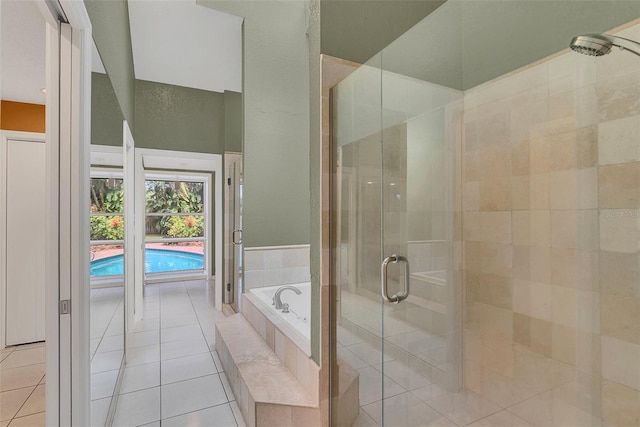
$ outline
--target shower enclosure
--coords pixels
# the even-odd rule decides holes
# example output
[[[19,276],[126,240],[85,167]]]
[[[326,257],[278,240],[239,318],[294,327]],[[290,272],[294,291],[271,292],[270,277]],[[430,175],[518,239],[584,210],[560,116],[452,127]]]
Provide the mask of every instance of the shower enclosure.
[[[332,175],[332,385],[332,425],[454,426],[471,425],[555,426],[638,425],[640,417],[640,151],[640,58],[615,49],[603,58],[586,57],[567,49],[574,35],[600,32],[640,41],[640,2],[629,2],[449,1],[331,89]]]

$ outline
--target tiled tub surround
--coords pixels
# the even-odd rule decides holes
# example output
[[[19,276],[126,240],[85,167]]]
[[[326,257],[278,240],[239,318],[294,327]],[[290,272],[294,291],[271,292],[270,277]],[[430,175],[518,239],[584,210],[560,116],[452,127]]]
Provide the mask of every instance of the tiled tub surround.
[[[242,308],[242,314],[282,362],[303,386],[315,402],[318,398],[318,384],[319,368],[311,358],[309,337],[304,335],[270,306],[265,303],[249,292],[244,297]]]
[[[310,250],[309,245],[292,245],[290,246],[258,247],[249,247],[244,249],[244,285],[246,290],[258,287],[275,286],[298,283],[310,282]]]
[[[311,358],[308,328],[297,328],[278,312],[269,305],[269,297],[278,287],[255,289],[243,295],[242,312],[228,319],[228,324],[220,324],[217,330],[216,346],[222,363],[226,370],[234,393],[240,396],[239,402],[240,408],[249,426],[285,426],[290,425],[321,426],[321,419],[319,405],[319,385],[320,369]],[[301,297],[307,301],[298,301],[299,305],[306,305],[307,313],[310,300],[310,289],[303,289]],[[292,293],[286,296],[292,303],[292,309],[296,311],[296,306],[291,299]],[[300,288],[310,287],[310,284],[299,284]],[[304,306],[298,309],[303,317]],[[254,350],[249,351],[244,346]]]
[[[638,425],[640,418],[640,219],[640,63],[637,57],[620,51],[597,59],[566,52],[465,92],[465,133],[463,163],[463,189],[465,272],[465,387],[534,425],[557,426],[615,425],[624,426]],[[640,28],[638,24],[619,32],[619,36],[640,40]]]

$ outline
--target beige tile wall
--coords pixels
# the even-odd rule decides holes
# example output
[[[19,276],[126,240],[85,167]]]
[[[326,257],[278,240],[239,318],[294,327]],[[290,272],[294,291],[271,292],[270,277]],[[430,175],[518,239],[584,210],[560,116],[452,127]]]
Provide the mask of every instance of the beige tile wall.
[[[559,425],[599,424],[601,419],[608,425],[638,425],[640,418],[640,171],[640,61],[632,54],[616,51],[606,57],[597,59],[566,52],[465,93],[465,135],[463,159],[463,210],[465,267],[465,382],[468,387],[505,408],[517,404],[512,411],[535,423],[536,408],[552,408],[551,424]],[[640,41],[640,24],[623,30],[620,35]]]
[[[254,288],[309,282],[310,280],[310,264],[309,245],[295,245],[291,246],[261,247],[244,248],[244,285],[246,290]]]

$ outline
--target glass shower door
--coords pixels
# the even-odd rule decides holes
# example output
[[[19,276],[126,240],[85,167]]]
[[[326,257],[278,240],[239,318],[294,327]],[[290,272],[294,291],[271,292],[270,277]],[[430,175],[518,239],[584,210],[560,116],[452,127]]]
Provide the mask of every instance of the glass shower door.
[[[242,292],[243,263],[242,238],[242,187],[243,189],[242,158],[234,162],[230,168],[230,172],[229,211],[229,228],[231,236],[231,244],[228,267],[229,271],[229,280],[225,294],[225,302],[231,305],[235,312],[240,312],[240,305],[239,296]]]
[[[332,89],[332,118],[334,181],[333,193],[335,313],[335,353],[332,378],[333,394],[332,425],[352,425],[354,420],[382,425],[427,425],[450,422],[427,402],[446,393],[459,391],[461,379],[460,285],[459,256],[455,250],[459,227],[456,154],[461,142],[462,92],[402,74],[384,66],[387,56],[393,59],[395,46],[391,45]],[[355,400],[356,388],[358,405],[343,403]]]
[[[382,252],[382,179],[381,86],[380,56],[376,56],[358,69],[332,91],[334,149],[333,153],[334,199],[334,247],[335,263],[334,276],[336,305],[333,314],[332,377],[333,397],[332,425],[352,425],[365,405],[375,405],[388,395],[383,373],[382,346],[383,327],[382,298],[380,293]]]

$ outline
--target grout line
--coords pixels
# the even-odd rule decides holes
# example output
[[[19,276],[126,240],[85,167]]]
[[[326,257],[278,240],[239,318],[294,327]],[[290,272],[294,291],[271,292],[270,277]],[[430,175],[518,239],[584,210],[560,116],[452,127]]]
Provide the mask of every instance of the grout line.
[[[9,424],[15,419],[18,414],[22,409],[26,403],[30,398],[33,394],[37,387],[35,385],[25,400],[20,406],[13,416]],[[26,387],[25,387],[23,388],[28,388]],[[29,414],[27,415],[32,415],[30,414]]]
[[[233,415],[233,410],[231,409],[230,402],[226,402],[216,405],[210,406],[196,410],[187,412],[172,416],[167,418],[161,419],[161,422],[167,420],[168,420],[190,414],[194,413],[208,409],[214,408],[226,405],[229,405],[229,408]],[[235,417],[234,415],[234,419],[235,421]],[[237,425],[237,420],[236,423]]]
[[[235,422],[236,422],[236,426],[238,426],[240,425],[236,416],[236,414],[231,405],[231,402],[229,402],[229,406],[233,417]],[[237,406],[239,411],[240,411],[239,404],[238,406],[236,401],[233,402],[236,402],[236,406]],[[245,424],[246,426],[246,423],[244,423],[244,420],[242,420],[244,425]],[[240,415],[241,417],[241,414]]]

